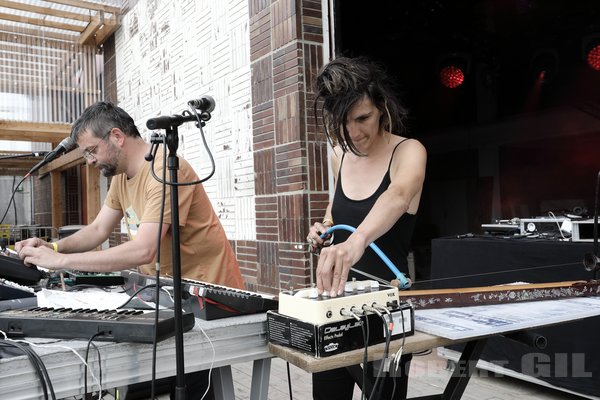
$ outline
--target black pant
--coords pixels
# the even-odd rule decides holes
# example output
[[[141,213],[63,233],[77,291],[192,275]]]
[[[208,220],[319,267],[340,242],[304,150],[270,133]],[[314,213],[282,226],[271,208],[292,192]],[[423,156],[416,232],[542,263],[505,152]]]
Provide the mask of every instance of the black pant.
[[[340,368],[312,374],[313,394],[313,400],[352,400],[355,385],[356,381],[350,371],[346,368]],[[400,367],[393,377],[384,373],[379,380],[374,396],[371,400],[381,399],[382,400],[395,400],[406,399],[408,382],[408,375],[412,358],[412,354],[408,354],[401,357]],[[373,369],[371,363],[367,367],[367,377],[374,385],[376,378],[376,374]],[[367,398],[372,393],[366,392]]]

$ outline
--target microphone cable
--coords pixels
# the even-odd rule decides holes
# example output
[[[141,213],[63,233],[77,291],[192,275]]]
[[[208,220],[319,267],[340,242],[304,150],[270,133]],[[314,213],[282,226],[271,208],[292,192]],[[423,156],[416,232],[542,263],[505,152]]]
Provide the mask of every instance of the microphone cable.
[[[18,189],[28,176],[29,175],[27,175],[20,180],[16,187],[16,188],[13,189],[12,194],[9,200],[6,210],[4,214],[0,220],[1,225],[4,221],[7,215],[11,205],[14,200],[14,197]]]
[[[170,186],[190,186],[200,184],[206,181],[211,178],[214,174],[216,169],[214,158],[206,141],[204,132],[202,128],[203,124],[201,117],[194,108],[191,108],[197,120],[197,126],[200,132],[204,147],[206,150],[210,160],[211,164],[211,170],[209,174],[205,177],[191,182],[166,182],[166,178],[159,178],[154,171],[154,157],[152,157],[151,162],[151,167],[150,171],[154,179],[161,183],[165,183]],[[163,151],[166,155],[166,143],[167,142],[163,141]],[[181,115],[192,115],[189,111],[185,110]],[[166,165],[166,161],[163,161],[163,170]],[[156,154],[157,149],[156,147],[153,154]]]

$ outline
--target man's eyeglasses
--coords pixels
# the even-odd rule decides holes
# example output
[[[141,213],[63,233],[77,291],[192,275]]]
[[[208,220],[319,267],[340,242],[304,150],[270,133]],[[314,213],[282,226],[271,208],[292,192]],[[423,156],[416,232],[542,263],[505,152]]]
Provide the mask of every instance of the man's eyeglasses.
[[[91,159],[95,157],[95,153],[97,148],[101,142],[105,140],[111,133],[112,131],[112,127],[107,133],[103,135],[96,145],[83,151],[82,155],[85,159],[89,161]]]

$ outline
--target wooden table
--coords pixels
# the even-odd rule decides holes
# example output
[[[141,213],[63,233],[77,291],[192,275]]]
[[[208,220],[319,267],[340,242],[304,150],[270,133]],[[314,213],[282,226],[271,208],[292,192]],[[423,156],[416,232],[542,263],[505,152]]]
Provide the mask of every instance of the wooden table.
[[[450,339],[415,331],[414,335],[406,338],[403,349],[403,353],[415,353],[431,349],[457,344],[466,343],[463,351],[455,369],[443,393],[439,394],[414,398],[412,400],[460,399],[476,367],[477,362],[490,335],[484,336],[476,336],[458,340]],[[327,357],[319,358],[284,346],[268,343],[269,351],[274,355],[310,373],[319,372],[344,367],[351,367],[363,362],[364,349],[359,349]],[[369,346],[368,351],[368,361],[379,360],[383,359],[385,343]],[[399,350],[402,343],[401,338],[390,342],[389,354],[393,354]],[[372,382],[366,382],[367,392],[371,392]],[[359,374],[354,373],[355,378],[361,379]],[[356,382],[362,387],[362,382]]]

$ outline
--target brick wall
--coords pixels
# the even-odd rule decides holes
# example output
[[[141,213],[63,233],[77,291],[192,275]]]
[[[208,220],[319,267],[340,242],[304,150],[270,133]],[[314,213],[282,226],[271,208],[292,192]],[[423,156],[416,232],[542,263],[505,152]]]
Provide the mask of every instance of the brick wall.
[[[313,94],[311,88],[316,73],[323,62],[322,51],[321,2],[284,0],[272,1],[250,0],[250,54],[251,62],[254,165],[256,178],[256,246],[251,246],[244,256],[256,263],[259,288],[263,290],[305,286],[309,284],[314,261],[306,252],[305,238],[311,223],[322,218],[328,202],[327,145],[323,136],[318,133],[312,113]],[[256,256],[250,253],[256,249]]]
[[[123,17],[122,26],[115,34],[113,49],[105,47],[105,92],[111,100],[116,85],[116,102],[133,116],[143,135],[150,135],[144,124],[149,117],[182,112],[188,101],[206,93],[215,98],[217,106],[204,130],[216,164],[216,173],[204,186],[234,248],[248,289],[275,293],[282,287],[308,285],[312,260],[307,256],[305,239],[310,222],[322,218],[328,200],[326,146],[324,138],[318,134],[312,112],[312,95],[310,88],[316,72],[322,63],[321,1],[303,1],[239,0],[224,2],[186,0],[177,2],[139,2]],[[179,127],[180,154],[190,162],[201,177],[211,169],[198,132],[191,123]],[[113,237],[110,245],[120,244],[123,237]],[[114,58],[114,70],[107,64]]]

